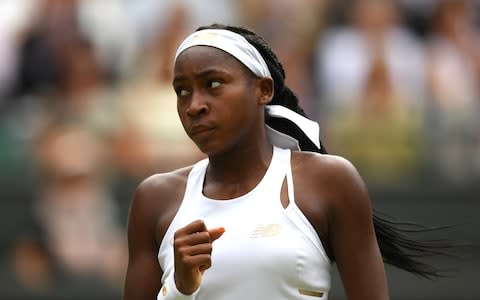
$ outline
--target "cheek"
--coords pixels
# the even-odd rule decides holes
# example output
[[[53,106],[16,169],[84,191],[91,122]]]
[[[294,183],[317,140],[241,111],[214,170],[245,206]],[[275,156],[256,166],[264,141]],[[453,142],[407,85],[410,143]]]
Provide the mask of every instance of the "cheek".
[[[181,105],[177,104],[177,114],[181,122],[184,129],[187,127],[188,118],[186,118],[186,115],[185,110]]]
[[[240,100],[226,109],[220,112],[219,113],[224,121],[225,125],[232,134],[237,133],[242,134],[251,127],[251,123],[254,122],[255,117],[254,108],[243,99],[238,99]]]

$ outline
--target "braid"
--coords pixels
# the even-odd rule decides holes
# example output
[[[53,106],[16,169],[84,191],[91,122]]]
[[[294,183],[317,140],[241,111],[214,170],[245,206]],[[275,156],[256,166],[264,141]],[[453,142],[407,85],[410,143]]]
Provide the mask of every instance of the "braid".
[[[414,240],[409,234],[416,233],[422,233],[441,229],[446,227],[430,228],[412,223],[397,222],[389,219],[374,209],[373,214],[373,222],[376,236],[382,256],[384,262],[411,273],[427,278],[441,277],[441,272],[436,268],[420,259],[437,255],[449,255],[448,250],[456,246],[447,242]],[[274,94],[271,104],[284,106],[306,117],[304,110],[300,107],[298,97],[285,84],[285,72],[283,67],[276,55],[263,38],[250,30],[242,27],[230,26],[219,24],[199,27],[197,31],[205,29],[226,29],[241,35],[259,51],[268,66],[274,82]],[[327,154],[324,146],[320,143],[320,149],[304,135],[302,131],[291,121],[284,119],[266,116],[266,123],[273,128],[296,138],[299,142],[302,151],[310,151]]]

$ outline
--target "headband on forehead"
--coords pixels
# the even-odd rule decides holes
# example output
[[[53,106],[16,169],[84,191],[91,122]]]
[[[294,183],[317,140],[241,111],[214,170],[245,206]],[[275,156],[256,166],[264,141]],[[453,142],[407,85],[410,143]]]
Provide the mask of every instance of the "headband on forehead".
[[[249,69],[258,77],[271,77],[271,74],[264,59],[255,47],[248,42],[243,36],[228,30],[218,29],[204,29],[206,30],[197,31],[188,36],[179,46],[175,55],[175,61],[182,52],[187,49],[194,46],[211,46],[223,50],[236,58]]]
[[[191,47],[196,46],[211,46],[223,50],[236,58],[249,69],[258,77],[266,77],[273,78],[264,59],[255,47],[251,44],[241,35],[229,30],[219,29],[204,29],[193,33],[186,38],[177,49],[174,62],[182,52]],[[270,116],[288,120],[296,125],[305,136],[319,149],[321,148],[319,136],[319,124],[283,106],[277,105],[266,105],[266,113]],[[271,143],[279,147],[297,150],[301,150],[299,141],[293,137],[277,130],[266,125],[268,137]]]

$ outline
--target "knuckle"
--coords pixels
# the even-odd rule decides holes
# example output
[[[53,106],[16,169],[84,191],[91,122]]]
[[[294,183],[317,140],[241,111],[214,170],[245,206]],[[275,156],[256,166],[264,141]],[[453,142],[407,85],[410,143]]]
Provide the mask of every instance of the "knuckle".
[[[208,244],[206,247],[206,252],[210,255],[211,255],[213,247],[212,248],[212,244]]]
[[[209,232],[199,232],[198,235],[199,239],[200,237],[202,241],[210,241],[210,237],[208,233]]]
[[[180,237],[174,237],[173,242],[173,246],[176,250],[176,248],[180,248],[183,244],[183,239]]]
[[[200,219],[195,220],[193,223],[196,224],[200,225],[204,224],[204,221]]]

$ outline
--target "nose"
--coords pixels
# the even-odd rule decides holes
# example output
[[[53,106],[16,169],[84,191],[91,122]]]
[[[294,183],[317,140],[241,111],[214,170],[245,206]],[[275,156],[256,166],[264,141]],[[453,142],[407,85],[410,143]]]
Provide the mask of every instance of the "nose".
[[[209,107],[205,97],[203,96],[199,93],[194,93],[191,98],[191,100],[186,110],[187,115],[191,117],[195,117],[204,114],[208,111]]]

